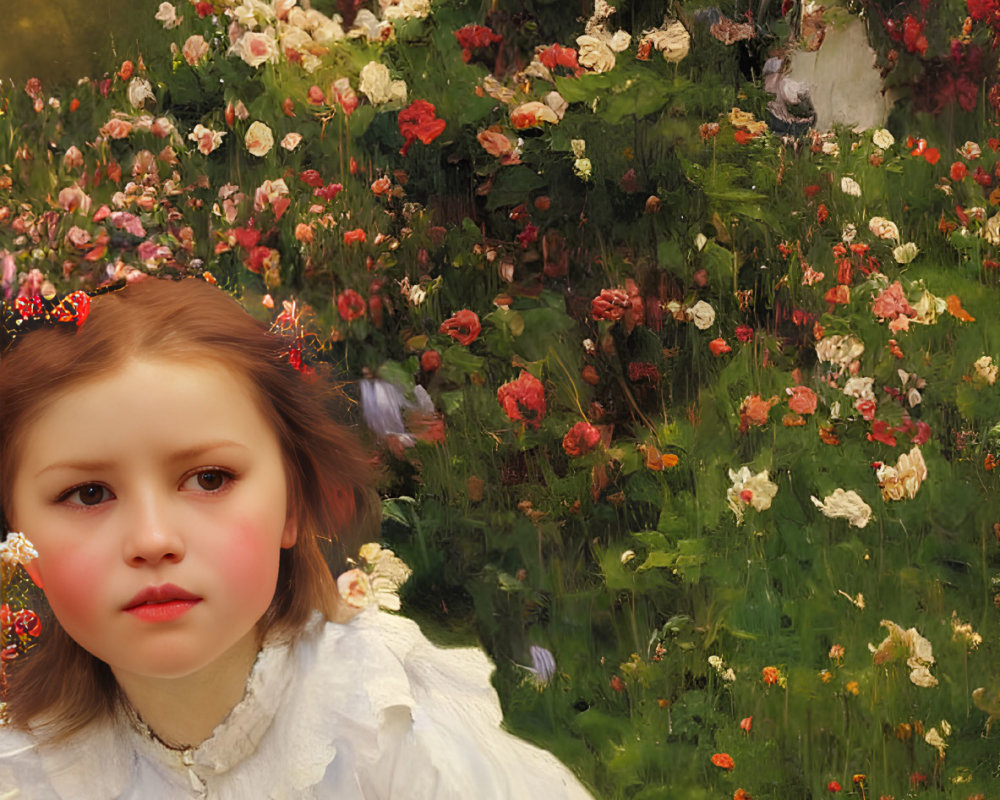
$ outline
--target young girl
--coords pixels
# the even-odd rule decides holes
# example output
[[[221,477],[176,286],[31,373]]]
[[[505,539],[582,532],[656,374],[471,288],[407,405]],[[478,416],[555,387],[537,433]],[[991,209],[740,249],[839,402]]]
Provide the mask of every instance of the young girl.
[[[0,501],[8,530],[23,532],[38,553],[25,567],[52,609],[34,648],[7,663],[9,725],[0,728],[0,798],[82,800],[204,798],[215,800],[401,798],[589,798],[587,791],[553,756],[502,731],[499,702],[488,680],[493,666],[479,649],[436,649],[411,621],[369,608],[354,615],[341,600],[326,564],[332,538],[375,518],[367,460],[353,439],[327,417],[316,388],[289,364],[287,343],[265,331],[222,291],[196,279],[178,281],[146,280],[93,298],[87,319],[21,330],[0,360]]]

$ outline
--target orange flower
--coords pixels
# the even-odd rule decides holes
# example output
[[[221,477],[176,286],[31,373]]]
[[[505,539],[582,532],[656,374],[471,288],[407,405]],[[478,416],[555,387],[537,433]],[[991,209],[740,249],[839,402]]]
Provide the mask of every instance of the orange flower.
[[[343,240],[345,244],[349,245],[363,243],[366,241],[366,234],[363,228],[357,228],[343,233]]]
[[[767,424],[770,409],[779,401],[778,396],[773,396],[767,400],[763,400],[759,395],[750,395],[745,398],[739,410],[740,422],[740,432],[746,432],[750,426],[760,427]]]
[[[848,682],[845,686],[845,690],[849,693],[854,696],[859,696],[860,690],[858,682],[853,680]]]
[[[749,733],[751,732],[753,720],[753,716],[749,716],[740,720],[740,727],[744,732]]]
[[[392,188],[390,179],[384,176],[377,179],[372,183],[370,188],[375,196],[382,196],[388,193]]]
[[[733,135],[736,142],[741,145],[746,144],[752,141],[756,138],[756,135],[748,131],[741,129],[737,129]]]
[[[777,667],[771,666],[767,666],[762,669],[762,678],[765,683],[769,685],[773,685],[779,683],[780,679],[780,673]]]
[[[661,461],[664,468],[671,468],[676,466],[679,462],[679,457],[675,454],[672,453],[662,454]]]
[[[1000,462],[993,454],[987,454],[984,460],[984,469],[987,471],[991,471],[997,467]]]
[[[817,397],[814,391],[805,386],[797,386],[786,389],[786,392],[789,396],[789,409],[797,414],[807,415],[815,413],[817,405]]]
[[[709,343],[709,347],[712,353],[717,357],[726,353],[731,352],[731,348],[723,338],[716,338]]]
[[[975,318],[963,309],[960,299],[953,294],[946,297],[947,309],[950,314],[961,321],[968,322],[975,321]]]
[[[738,788],[734,793],[733,800],[751,800],[751,796],[742,788]]]
[[[731,756],[726,753],[716,753],[711,758],[712,764],[723,769],[730,770],[734,768],[735,764]]]
[[[839,439],[836,434],[835,429],[831,426],[823,426],[819,428],[819,434],[822,441],[826,444],[834,446],[839,445]]]

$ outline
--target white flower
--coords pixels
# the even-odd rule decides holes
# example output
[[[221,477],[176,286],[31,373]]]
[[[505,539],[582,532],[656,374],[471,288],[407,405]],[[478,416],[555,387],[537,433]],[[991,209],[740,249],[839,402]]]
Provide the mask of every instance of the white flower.
[[[948,746],[943,737],[936,727],[931,727],[925,734],[924,738],[925,742],[938,750],[939,756],[942,760],[945,756],[946,747]]]
[[[277,61],[279,53],[278,45],[270,29],[263,32],[247,32],[230,48],[251,67],[258,67],[264,63]]]
[[[881,128],[874,131],[872,135],[872,141],[880,149],[885,150],[892,146],[895,141],[891,133],[887,129]]]
[[[916,628],[905,629],[890,620],[882,620],[880,624],[890,632],[877,648],[869,643],[869,650],[873,653],[876,665],[898,660],[901,651],[907,654],[906,664],[911,670],[909,677],[914,684],[923,688],[929,688],[937,685],[938,681],[929,671],[930,666],[935,663],[930,642],[919,634]]]
[[[181,22],[184,17],[178,17],[175,6],[168,2],[162,2],[159,6],[158,10],[154,18],[162,23],[163,27],[168,30],[177,27]]]
[[[972,160],[979,158],[981,155],[981,147],[975,142],[971,141],[967,141],[958,151],[960,155],[967,159]]]
[[[883,500],[888,501],[892,500],[913,499],[928,474],[926,465],[919,447],[915,445],[908,453],[901,454],[895,466],[883,465],[876,470],[876,476],[881,489]]]
[[[904,264],[910,263],[919,254],[919,249],[915,242],[907,242],[896,247],[893,251],[893,256],[897,263]]]
[[[708,657],[708,661],[709,665],[713,667],[717,671],[722,669],[724,664],[723,660],[720,656],[712,654]]]
[[[138,77],[134,77],[130,82],[127,91],[127,96],[130,104],[135,108],[141,108],[147,99],[151,100],[155,102],[156,99],[150,82],[144,78]]]
[[[716,313],[713,307],[705,301],[699,301],[694,305],[686,310],[686,315],[688,320],[693,322],[699,330],[705,330],[711,327],[714,322],[716,317]]]
[[[679,63],[689,53],[691,37],[684,25],[679,21],[674,21],[668,26],[643,32],[641,41],[650,41],[654,47],[662,53],[665,60],[671,63]]]
[[[891,239],[898,240],[900,236],[898,228],[895,223],[885,218],[874,216],[869,222],[869,230],[876,236],[882,239]]]
[[[592,163],[589,158],[579,158],[574,161],[573,169],[576,176],[582,180],[587,181],[591,178],[592,170]]]
[[[839,157],[840,153],[839,144],[833,140],[828,142],[824,142],[822,146],[822,152],[833,157]]]
[[[631,35],[627,32],[623,30],[618,30],[611,38],[608,44],[611,50],[616,53],[619,53],[627,49],[631,43]]]
[[[578,37],[576,41],[578,48],[578,64],[597,73],[607,72],[614,68],[616,63],[616,58],[614,53],[605,41],[595,36],[585,34]]]
[[[847,176],[841,178],[840,188],[842,192],[854,197],[861,197],[861,187],[854,179]]]
[[[815,345],[818,360],[828,362],[844,367],[852,361],[860,357],[865,352],[865,346],[863,342],[855,337],[848,335],[837,335],[826,336]]]
[[[280,146],[287,151],[293,151],[302,141],[303,137],[300,133],[294,132],[290,132],[284,136],[280,143]]]
[[[858,400],[874,399],[873,385],[874,377],[865,377],[855,376],[847,380],[843,389],[843,393]]]
[[[425,18],[430,12],[430,5],[429,0],[399,0],[396,4],[390,5],[384,9],[383,15],[386,20],[402,19],[409,18]]]
[[[727,490],[727,503],[736,516],[738,523],[742,523],[745,508],[750,505],[759,512],[769,509],[772,501],[778,490],[778,486],[770,481],[767,469],[753,476],[748,467],[744,466],[737,473],[729,469],[729,476],[734,485]]]
[[[872,514],[872,510],[857,493],[852,490],[846,491],[838,487],[834,492],[826,497],[821,502],[816,496],[811,497],[813,504],[822,511],[823,515],[829,518],[843,518],[848,520],[851,525],[863,529],[868,523]]]
[[[841,233],[842,240],[845,244],[849,244],[853,242],[857,234],[857,227],[852,223],[848,223],[842,230],[842,235]]]
[[[198,150],[204,155],[208,155],[220,146],[226,131],[217,131],[210,129],[199,123],[195,127],[193,131],[188,135],[188,139],[197,143]]]
[[[571,139],[570,144],[574,157],[579,159],[585,157],[586,149],[586,141],[583,139]]]
[[[366,96],[373,105],[380,105],[393,101],[405,101],[407,93],[406,83],[401,80],[392,80],[388,66],[375,61],[371,61],[361,69],[359,80],[359,91]]]
[[[422,304],[426,298],[427,294],[426,290],[418,284],[414,284],[409,290],[407,297],[409,303],[414,306],[418,306]]]
[[[634,559],[636,555],[634,550],[628,549],[623,552],[620,557],[620,560],[623,565]]]
[[[694,244],[697,250],[700,251],[704,248],[707,243],[708,239],[703,233],[699,232],[694,239]]]
[[[997,214],[987,220],[986,223],[982,229],[981,234],[990,244],[996,245],[1000,245],[1000,211]]]
[[[260,121],[255,121],[249,127],[245,135],[245,144],[249,152],[253,155],[259,157],[265,156],[272,148],[274,144],[273,134],[270,128],[264,123]]]
[[[4,542],[0,543],[0,560],[9,565],[26,564],[39,555],[32,544],[21,532],[9,532]]]
[[[988,355],[983,355],[973,363],[974,368],[978,377],[989,385],[995,384],[998,376],[998,367],[993,361],[992,357]]]

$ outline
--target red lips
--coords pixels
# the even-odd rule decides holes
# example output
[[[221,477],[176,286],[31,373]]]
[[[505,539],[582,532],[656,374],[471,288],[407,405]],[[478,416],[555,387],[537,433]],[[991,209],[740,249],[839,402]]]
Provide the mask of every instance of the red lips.
[[[172,584],[162,584],[164,585],[146,587],[134,596],[125,606],[125,610],[149,603],[164,603],[174,601],[193,601],[200,600],[200,597]]]

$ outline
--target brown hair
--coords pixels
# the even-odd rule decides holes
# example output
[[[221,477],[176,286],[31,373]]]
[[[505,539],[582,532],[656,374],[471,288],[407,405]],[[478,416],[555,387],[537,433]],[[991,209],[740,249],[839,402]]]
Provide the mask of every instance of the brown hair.
[[[289,343],[271,334],[226,293],[202,281],[147,279],[93,298],[90,313],[82,326],[60,325],[21,335],[21,340],[0,359],[0,505],[4,520],[11,520],[11,486],[25,432],[33,416],[69,388],[110,375],[131,357],[215,362],[244,376],[256,390],[259,406],[280,440],[289,490],[289,513],[296,516],[298,531],[296,545],[282,551],[276,592],[259,626],[259,633],[292,641],[317,609],[329,620],[344,616],[328,563],[341,563],[362,535],[369,535],[379,513],[368,458],[350,432],[334,421],[324,404],[321,381],[307,381],[283,356]],[[9,663],[8,713],[15,727],[33,728],[55,742],[114,712],[123,697],[108,666],[77,645],[46,609],[42,636],[28,654]]]

